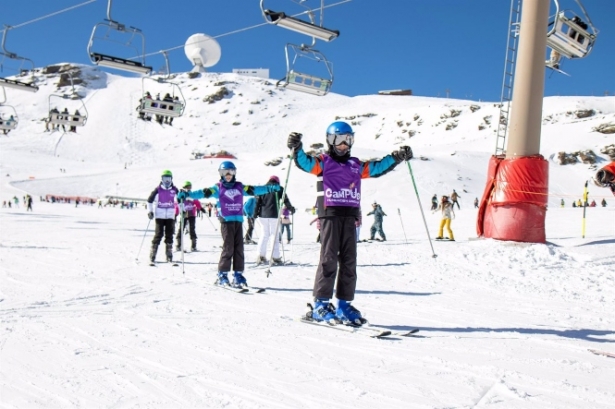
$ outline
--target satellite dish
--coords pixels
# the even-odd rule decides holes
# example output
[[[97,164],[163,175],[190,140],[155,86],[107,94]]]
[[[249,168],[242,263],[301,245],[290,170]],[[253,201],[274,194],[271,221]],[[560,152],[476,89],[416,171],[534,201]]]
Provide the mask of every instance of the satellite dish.
[[[200,33],[198,34],[194,34],[187,39],[184,48],[187,58],[191,61],[194,66],[191,72],[205,72],[205,67],[212,67],[220,60],[221,54],[221,49],[219,44],[213,37]]]

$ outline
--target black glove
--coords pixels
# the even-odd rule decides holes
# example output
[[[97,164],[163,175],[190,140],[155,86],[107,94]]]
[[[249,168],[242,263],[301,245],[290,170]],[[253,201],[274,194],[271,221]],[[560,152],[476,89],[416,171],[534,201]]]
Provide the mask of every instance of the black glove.
[[[151,221],[154,217],[154,213],[152,212],[148,212],[148,217]]]
[[[392,155],[397,162],[407,161],[413,158],[413,154],[411,148],[408,146],[401,146],[399,150],[392,153]]]
[[[300,133],[295,132],[291,132],[288,138],[287,145],[288,148],[293,150],[300,149],[302,146],[301,138],[302,140],[302,134]]]

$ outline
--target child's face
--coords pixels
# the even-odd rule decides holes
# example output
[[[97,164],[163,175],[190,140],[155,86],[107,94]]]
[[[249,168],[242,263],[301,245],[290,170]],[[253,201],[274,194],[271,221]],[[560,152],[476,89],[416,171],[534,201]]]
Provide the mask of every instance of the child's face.
[[[229,173],[227,173],[224,177],[224,178],[226,182],[230,182],[234,176]]]
[[[345,143],[340,143],[342,144],[335,145],[335,149],[340,153],[343,155],[351,148]]]

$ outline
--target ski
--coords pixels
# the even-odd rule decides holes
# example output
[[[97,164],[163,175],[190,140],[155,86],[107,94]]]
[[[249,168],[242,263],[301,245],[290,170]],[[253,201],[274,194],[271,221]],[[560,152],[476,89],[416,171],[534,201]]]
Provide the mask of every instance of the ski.
[[[220,285],[216,283],[214,283],[213,286],[215,286],[215,287],[227,290],[237,293],[248,293],[251,291],[247,288],[239,288],[233,287],[229,285]]]
[[[416,336],[416,335],[420,330],[417,328],[412,329],[407,331],[398,331],[386,328],[380,327],[373,327],[369,325],[364,325],[356,328],[361,328],[365,330],[378,332],[383,331],[388,331],[392,334],[390,335],[405,337],[411,337]]]
[[[159,264],[161,264],[164,262],[151,262],[150,261],[149,266],[155,267]],[[166,262],[166,264],[171,264],[171,266],[176,267],[180,265],[178,263],[170,262]]]
[[[371,338],[383,338],[392,335],[391,331],[387,330],[369,331],[362,327],[343,325],[345,324],[335,324],[327,322],[323,322],[315,321],[311,319],[306,316],[299,317],[300,322],[313,325],[319,326],[324,328],[335,329],[341,331],[363,335],[367,336]]]
[[[251,292],[258,294],[264,293],[266,290],[265,288],[253,287],[247,286],[249,287],[243,287],[246,288]]]

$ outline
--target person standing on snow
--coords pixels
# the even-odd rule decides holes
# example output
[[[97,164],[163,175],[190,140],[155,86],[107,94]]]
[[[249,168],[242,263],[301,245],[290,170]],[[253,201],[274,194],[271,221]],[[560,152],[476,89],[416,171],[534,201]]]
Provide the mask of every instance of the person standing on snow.
[[[438,235],[435,240],[439,240],[446,239],[451,241],[455,241],[452,229],[450,228],[451,221],[455,216],[452,203],[449,201],[447,196],[442,196],[441,202],[436,211],[441,210],[442,214],[442,217],[439,229]],[[446,228],[449,235],[448,237],[443,237],[443,229]]]
[[[279,246],[279,242],[275,236],[279,215],[280,200],[284,194],[284,189],[280,186],[278,177],[274,175],[268,179],[267,186],[276,186],[279,188],[272,193],[267,194],[257,197],[255,214],[261,227],[261,231],[258,246],[259,253],[255,264],[267,263],[266,255],[268,244],[271,238],[273,247],[272,264],[279,265],[283,263],[280,253]],[[288,195],[284,195],[284,204],[294,214],[294,208],[289,199]]]
[[[29,194],[28,196],[27,194],[25,202],[27,206],[26,210],[29,211],[33,211],[32,206],[33,199],[32,198]]]
[[[320,258],[315,278],[313,292],[315,303],[311,318],[316,321],[351,323],[355,325],[360,325],[366,322],[358,309],[350,304],[354,300],[357,278],[356,270],[357,262],[356,221],[360,213],[361,179],[379,177],[395,168],[399,163],[409,160],[413,157],[411,147],[405,146],[380,160],[363,162],[357,158],[351,156],[350,151],[354,141],[354,133],[350,125],[344,122],[333,122],[327,129],[326,136],[328,152],[314,157],[307,155],[302,147],[302,134],[294,132],[289,135],[287,143],[288,148],[294,151],[294,161],[298,168],[317,177],[317,192],[318,216],[320,220],[321,244]],[[338,301],[337,310],[330,302],[335,287]]]
[[[223,286],[231,286],[238,288],[247,287],[247,282],[243,274],[244,266],[243,217],[243,196],[263,195],[280,190],[279,185],[255,186],[244,185],[236,179],[236,168],[233,162],[226,161],[221,163],[219,167],[220,181],[211,187],[195,191],[181,191],[178,195],[178,200],[183,201],[189,197],[195,199],[208,198],[212,197],[218,199],[220,204],[219,217],[221,224],[221,233],[223,240],[223,246],[218,266],[218,275],[217,284]],[[232,266],[234,272],[232,286],[227,277]]]
[[[197,251],[196,245],[197,241],[197,237],[195,229],[196,223],[196,215],[202,208],[200,201],[189,198],[183,202],[184,210],[183,219],[184,217],[184,226],[188,226],[188,228],[191,240],[191,251],[193,252]],[[179,227],[178,229],[176,239],[176,251],[181,251],[182,249],[183,233]],[[191,182],[187,181],[183,184],[182,190],[189,191],[191,190],[192,186]],[[175,208],[175,212],[176,216],[179,215],[180,206],[176,203]]]
[[[381,237],[380,241],[386,241],[386,237],[382,227],[383,219],[384,216],[387,216],[382,209],[380,205],[376,202],[372,203],[373,210],[366,215],[374,215],[374,222],[370,230],[370,240],[375,240],[375,234],[378,233]]]
[[[285,205],[283,205],[281,215],[281,224],[280,228],[281,228],[279,235],[279,241],[282,241],[283,234],[286,229],[287,235],[287,244],[291,244],[290,243],[292,239],[291,232],[291,226],[292,222],[290,217],[291,215],[290,209]]]
[[[159,245],[164,234],[166,250],[166,257],[168,262],[172,262],[173,239],[174,229],[175,205],[175,197],[180,190],[173,184],[172,177],[172,172],[169,170],[163,170],[161,177],[161,182],[152,192],[147,201],[148,216],[150,220],[155,219],[156,226],[150,254],[150,261],[154,263]]]
[[[243,207],[243,211],[244,215],[247,219],[248,225],[244,239],[244,244],[257,244],[252,238],[254,229],[254,225],[256,205],[256,200],[254,197],[250,197],[246,202]]]
[[[450,198],[452,201],[452,206],[453,208],[456,203],[457,205],[459,210],[460,210],[460,206],[458,202],[458,198],[462,197],[461,196],[460,197],[454,189],[453,192],[450,197]]]
[[[432,198],[431,199],[431,211],[433,211],[437,209],[438,203],[437,194],[434,194]]]

